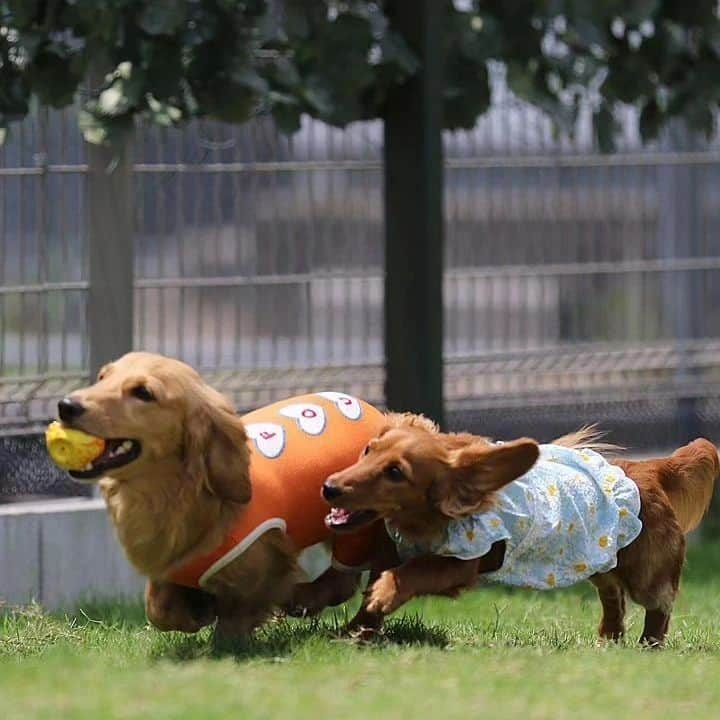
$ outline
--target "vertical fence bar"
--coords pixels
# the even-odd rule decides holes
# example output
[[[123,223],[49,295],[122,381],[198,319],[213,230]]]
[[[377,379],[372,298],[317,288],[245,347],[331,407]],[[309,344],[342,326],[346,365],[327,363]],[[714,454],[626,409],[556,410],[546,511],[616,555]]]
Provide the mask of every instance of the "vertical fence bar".
[[[47,169],[48,163],[48,125],[49,113],[47,108],[41,108],[38,113],[37,126],[37,137],[34,158],[35,166],[42,169],[36,190],[36,243],[38,258],[37,279],[41,285],[45,285],[49,279],[49,261],[50,239],[48,189],[49,181]],[[39,297],[40,306],[38,310],[39,316],[38,334],[36,344],[38,357],[37,362],[37,371],[41,376],[48,373],[50,362],[50,340],[49,336],[50,326],[49,319],[51,296],[46,290]]]
[[[89,284],[87,306],[89,337],[89,369],[93,378],[101,366],[132,349],[134,308],[133,285],[134,263],[133,231],[134,223],[132,191],[131,138],[109,147],[88,144],[89,272]],[[97,72],[93,76],[94,80],[103,76]]]
[[[688,442],[701,434],[698,412],[697,397],[689,396],[687,391],[692,382],[692,372],[688,367],[688,346],[698,335],[698,325],[703,312],[702,299],[698,292],[697,280],[686,271],[666,272],[662,279],[663,310],[669,325],[679,357],[679,362],[674,378],[677,388],[677,400],[675,424],[675,432],[679,440]],[[703,210],[697,179],[698,168],[692,164],[663,166],[659,170],[659,207],[660,211],[658,227],[660,257],[676,260],[684,252],[691,257],[696,257],[701,243],[699,235],[701,215]],[[676,122],[668,128],[666,141],[672,151],[692,150],[694,139],[683,123]]]
[[[402,34],[422,62],[419,73],[403,86],[393,92],[387,103],[384,128],[385,206],[385,333],[386,399],[388,407],[398,410],[421,412],[443,423],[443,313],[442,290],[443,267],[442,58],[442,33],[445,4],[432,0],[396,0],[389,7],[390,21],[394,29]]]
[[[90,355],[90,371],[93,378],[101,366],[132,349],[133,317],[133,224],[130,150],[129,141],[111,148],[91,145],[88,149],[89,181],[88,194],[89,216],[89,271],[88,316]]]

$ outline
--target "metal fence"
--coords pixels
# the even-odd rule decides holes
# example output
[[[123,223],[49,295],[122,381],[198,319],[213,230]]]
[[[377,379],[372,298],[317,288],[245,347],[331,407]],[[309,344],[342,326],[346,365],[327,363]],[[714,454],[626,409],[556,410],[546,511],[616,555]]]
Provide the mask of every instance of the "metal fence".
[[[649,445],[661,441],[650,420],[667,424],[668,439],[694,424],[715,423],[720,414],[720,148],[713,143],[701,148],[676,131],[654,147],[642,147],[636,134],[637,118],[628,110],[620,152],[608,157],[595,152],[585,116],[574,139],[555,135],[547,118],[511,96],[499,82],[494,107],[472,132],[447,134],[445,323],[446,393],[451,420],[488,432],[532,431],[541,437],[572,422],[598,419],[613,427],[635,419]],[[332,387],[383,402],[381,125],[359,123],[341,132],[308,119],[292,140],[278,135],[267,118],[239,127],[200,122],[183,131],[140,129],[134,145],[135,265],[135,347],[176,355],[196,366],[243,409],[303,390]],[[26,433],[44,423],[59,396],[88,381],[88,164],[73,113],[37,112],[16,130],[0,153],[0,434]]]

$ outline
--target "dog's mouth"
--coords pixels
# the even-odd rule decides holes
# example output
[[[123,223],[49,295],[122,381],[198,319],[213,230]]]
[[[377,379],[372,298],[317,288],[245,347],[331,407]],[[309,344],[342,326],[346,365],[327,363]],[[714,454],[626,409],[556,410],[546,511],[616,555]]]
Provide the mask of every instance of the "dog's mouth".
[[[368,510],[350,511],[343,508],[333,507],[330,512],[325,518],[325,523],[328,528],[335,532],[341,532],[350,531],[372,522],[378,518],[378,513],[372,510]]]
[[[141,453],[141,446],[138,441],[129,439],[108,439],[106,443],[105,451],[97,458],[88,464],[81,470],[69,470],[71,477],[77,480],[93,480],[105,475],[111,470],[126,466],[138,458]]]

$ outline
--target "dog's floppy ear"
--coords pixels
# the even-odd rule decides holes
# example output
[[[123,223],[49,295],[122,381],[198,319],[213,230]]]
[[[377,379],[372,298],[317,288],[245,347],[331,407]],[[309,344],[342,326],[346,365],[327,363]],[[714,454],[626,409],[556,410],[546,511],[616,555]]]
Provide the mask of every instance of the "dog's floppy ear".
[[[436,482],[433,492],[437,506],[444,515],[453,518],[463,517],[490,508],[493,493],[526,473],[537,461],[539,454],[539,446],[534,440],[524,438],[503,444],[489,447],[486,443],[473,443],[451,454],[449,465],[444,478]]]
[[[247,504],[251,496],[249,469],[250,456],[247,437],[242,423],[224,396],[205,385],[199,393],[193,405],[189,410],[184,431],[184,458],[188,474],[204,491],[221,498]]]

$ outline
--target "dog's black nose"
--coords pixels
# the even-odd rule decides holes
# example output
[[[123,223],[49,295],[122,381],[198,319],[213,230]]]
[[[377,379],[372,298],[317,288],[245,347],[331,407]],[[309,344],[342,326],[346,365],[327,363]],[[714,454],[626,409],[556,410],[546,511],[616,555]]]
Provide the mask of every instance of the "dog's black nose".
[[[86,408],[78,401],[69,397],[67,397],[58,402],[58,411],[60,419],[65,422],[70,422],[77,418],[85,412]]]
[[[325,500],[331,500],[338,497],[343,494],[343,490],[336,486],[325,482],[322,487],[322,494]]]

